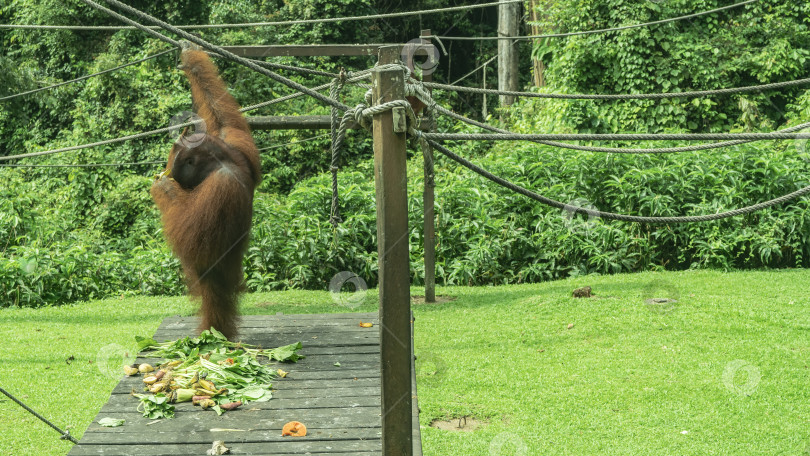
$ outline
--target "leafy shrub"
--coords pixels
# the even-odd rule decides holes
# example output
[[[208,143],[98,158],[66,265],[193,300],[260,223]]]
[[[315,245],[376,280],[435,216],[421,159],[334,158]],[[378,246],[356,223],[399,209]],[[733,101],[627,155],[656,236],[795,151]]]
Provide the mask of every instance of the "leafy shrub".
[[[146,177],[132,175],[126,177],[106,193],[104,201],[99,207],[94,218],[96,228],[110,237],[127,237],[138,220],[148,216],[153,220],[153,226],[156,213],[152,210],[154,206],[149,191],[153,180]]]
[[[614,32],[576,36],[565,39],[553,38],[537,41],[531,53],[547,65],[545,76],[549,91],[577,93],[647,93],[713,89],[753,85],[804,78],[810,68],[810,33],[806,25],[810,4],[783,3],[777,0],[767,0],[687,20]],[[784,122],[785,104],[794,99],[803,89],[795,88],[700,99],[567,101],[529,103],[546,115],[536,116],[538,130],[549,131],[544,117],[556,117],[568,126],[582,132],[660,132],[669,129],[687,129],[693,131],[726,131],[735,126],[750,128],[769,128]],[[678,16],[722,6],[727,2],[682,0],[661,2],[651,1],[599,0],[560,1],[545,2],[538,11],[541,30],[559,32],[581,31],[641,23]]]

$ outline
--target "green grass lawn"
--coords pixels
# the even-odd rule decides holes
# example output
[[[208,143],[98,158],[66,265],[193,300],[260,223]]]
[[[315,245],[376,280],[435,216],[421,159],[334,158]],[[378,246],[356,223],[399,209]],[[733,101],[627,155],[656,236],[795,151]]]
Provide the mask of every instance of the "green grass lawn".
[[[472,288],[440,287],[439,294],[459,297],[448,304],[415,304],[417,369],[423,443],[427,455],[807,455],[810,448],[810,297],[810,271],[725,272],[699,271],[585,277],[535,285]],[[3,346],[0,350],[0,386],[17,395],[32,407],[79,438],[117,382],[104,362],[108,355],[132,346],[134,335],[151,335],[164,316],[193,312],[186,298],[125,298],[91,302],[57,308],[0,310]],[[18,455],[56,455],[68,452],[72,444],[58,440],[58,434],[5,398],[0,403],[0,453]],[[253,294],[244,298],[244,313],[277,313],[341,312],[350,310],[334,304],[326,292],[292,292]],[[475,431],[448,431],[428,427],[433,420],[468,416],[485,422]],[[578,299],[570,298],[573,288],[590,285],[597,297]],[[677,297],[677,304],[652,307],[643,301],[649,297]],[[375,296],[369,292],[367,303],[354,311],[373,311]]]

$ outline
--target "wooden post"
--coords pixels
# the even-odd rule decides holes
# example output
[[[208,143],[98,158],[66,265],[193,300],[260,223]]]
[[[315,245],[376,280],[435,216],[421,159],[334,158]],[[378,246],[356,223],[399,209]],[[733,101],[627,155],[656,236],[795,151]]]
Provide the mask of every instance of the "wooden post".
[[[516,49],[512,40],[498,40],[498,89],[504,91],[517,91],[519,88],[519,79],[518,50]],[[520,3],[502,3],[499,7],[498,36],[518,36],[518,31],[519,11],[520,7]],[[513,104],[515,96],[501,96],[500,97],[500,102],[502,106],[507,106]],[[499,0],[502,2],[506,0]]]
[[[536,87],[542,87],[545,85],[544,78],[544,73],[545,67],[542,61],[533,57],[532,59],[533,65],[533,69],[534,83]],[[538,19],[537,6],[537,0],[530,0],[529,4],[531,21],[536,22]],[[540,27],[535,24],[531,24],[531,35],[540,35]]]
[[[392,109],[373,116],[374,167],[376,190],[377,228],[378,245],[382,387],[382,453],[387,456],[409,456],[413,455],[410,320],[410,275],[409,264],[406,153],[406,133],[395,133],[395,114]],[[374,69],[372,73],[373,104],[377,105],[394,100],[405,99],[403,73],[400,69],[382,70]],[[400,62],[401,46],[396,46],[380,47],[379,58],[380,65]]]
[[[434,190],[435,186],[434,179],[434,159],[432,149],[426,142],[422,142],[422,150],[424,161],[424,186],[423,195],[424,217],[424,257],[425,303],[431,303],[435,302],[435,222],[434,203],[435,197]],[[431,36],[431,29],[421,30],[420,36],[425,37]],[[423,80],[428,82],[432,81],[432,73],[423,75]],[[422,38],[423,44],[430,44],[430,39]],[[431,131],[436,127],[432,124],[434,119],[430,119],[430,124]]]

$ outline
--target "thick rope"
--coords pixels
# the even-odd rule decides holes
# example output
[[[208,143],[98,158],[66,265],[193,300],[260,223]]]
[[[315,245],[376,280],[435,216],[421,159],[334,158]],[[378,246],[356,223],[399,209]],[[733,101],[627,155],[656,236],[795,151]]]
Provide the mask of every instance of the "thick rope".
[[[559,99],[627,100],[634,99],[662,99],[675,98],[698,97],[760,91],[810,84],[810,78],[759,85],[722,89],[682,92],[637,94],[569,94],[507,91],[460,86],[428,82],[422,83],[426,87],[436,89],[483,94],[503,95],[521,97]]]
[[[61,86],[77,82],[118,70],[134,65],[153,59],[171,52],[177,51],[175,49],[169,49],[146,57],[141,59],[108,69],[87,75],[74,79],[62,82],[52,85],[31,90],[3,97],[0,97],[0,101],[4,101],[23,96],[43,91],[57,88]]]
[[[69,84],[74,83],[115,71],[153,59],[177,50],[173,48],[128,63],[77,78],[48,86],[35,89],[3,97],[0,97],[0,102],[35,93],[60,87]],[[249,59],[258,65],[269,68],[275,69],[279,69],[320,76],[336,77],[337,75],[332,73],[287,65],[251,59]],[[213,55],[219,57],[218,53]]]
[[[576,214],[586,214],[590,217],[596,217],[627,222],[650,223],[648,224],[703,222],[727,218],[754,212],[798,198],[810,192],[810,185],[798,190],[771,200],[745,207],[721,213],[696,216],[652,217],[625,215],[569,205],[538,194],[495,175],[457,155],[437,142],[429,139],[428,142],[436,149],[446,156],[474,172],[506,188],[549,206]]]
[[[6,156],[0,156],[0,162],[24,158],[54,154],[64,152],[89,148],[133,140],[158,134],[167,133],[171,131],[189,126],[193,126],[195,122],[187,122],[187,123],[175,125],[127,136],[86,144],[44,151]],[[306,94],[301,92],[297,92],[279,98],[248,106],[241,108],[240,112],[244,113],[268,106],[301,97]],[[353,74],[351,79],[347,79],[349,84],[366,78],[370,75],[370,70],[364,70]],[[331,83],[328,83],[312,88],[312,90],[321,90],[330,87]]]
[[[70,434],[69,430],[64,430],[64,431],[44,417],[29,407],[4,389],[0,387],[0,392],[8,397],[13,401],[30,413],[49,426],[61,434],[60,440],[66,440],[70,441],[75,444],[80,443]]]
[[[371,15],[297,20],[265,22],[195,25],[187,25],[177,26],[177,28],[185,30],[231,28],[292,25],[325,23],[364,20],[371,20],[401,17],[411,17],[415,15],[434,14],[458,11],[477,9],[504,4],[519,3],[523,0],[508,0],[503,2],[494,2],[433,9],[392,13],[384,13]],[[0,29],[36,29],[91,30],[102,30],[106,31],[125,30],[136,30],[135,26],[79,26],[57,25],[34,25],[0,24]],[[158,26],[150,26],[151,29],[158,29]]]
[[[330,106],[334,106],[346,111],[349,107],[324,95],[314,91],[298,83],[276,73],[268,69],[264,68],[249,60],[238,56],[228,51],[169,24],[121,2],[116,0],[105,0],[106,2],[132,14],[158,25],[165,30],[169,31],[208,50],[216,53],[227,59],[243,65],[269,77],[274,80],[306,94]],[[82,0],[86,3],[103,11],[111,13],[116,17],[162,40],[179,46],[178,42],[129,19],[112,12],[91,0]]]
[[[475,41],[486,40],[516,40],[537,39],[563,37],[618,31],[661,24],[671,22],[689,19],[730,9],[735,8],[759,1],[757,0],[748,0],[739,3],[706,11],[660,20],[644,23],[624,26],[601,29],[584,31],[552,34],[522,36],[474,37],[444,36],[431,36],[435,38],[445,40],[471,40]]]
[[[604,147],[585,146],[555,141],[532,140],[530,141],[549,146],[583,151],[628,154],[649,154],[672,153],[715,149],[754,142],[751,140],[739,140],[689,146],[662,148],[639,148],[635,149]],[[460,121],[491,131],[504,134],[513,134],[509,130],[502,129],[465,117],[437,104],[421,82],[411,78],[406,82],[406,91],[408,95],[415,96],[431,109]],[[788,133],[810,128],[810,121],[796,126],[780,130],[777,133]]]
[[[258,65],[266,68],[277,69],[292,71],[304,74],[329,77],[333,78],[338,76],[337,74],[323,71],[276,63],[253,59],[246,59]],[[219,54],[214,54],[214,56],[219,57]]]
[[[194,121],[157,129],[132,135],[80,145],[50,150],[6,156],[0,156],[0,161],[7,161],[17,159],[47,155],[89,148],[139,139],[158,134],[166,133],[189,126],[194,126]],[[286,101],[303,96],[303,93],[298,92],[289,95],[257,104],[241,108],[240,112],[247,112],[270,105]],[[327,88],[331,84],[324,84],[313,89],[320,90]]]
[[[105,7],[91,0],[83,0],[84,2],[93,7],[102,11],[111,16],[124,22],[130,23],[137,28],[154,37],[170,44],[177,48],[181,48],[180,42],[177,41],[163,35],[154,30],[142,26],[120,14]]]
[[[660,140],[749,140],[753,141],[791,139],[810,139],[810,133],[791,133],[771,132],[769,133],[697,133],[655,134],[519,134],[515,133],[505,134],[468,134],[446,133],[424,133],[426,138],[436,140],[476,141],[481,140],[526,140],[530,141],[539,140],[618,140],[637,141]]]
[[[160,160],[158,161],[150,161],[119,163],[99,163],[77,164],[18,164],[0,163],[0,167],[19,168],[57,168],[106,167],[129,166],[160,164],[165,164],[167,160]],[[329,136],[328,133],[302,139],[256,149],[260,152],[289,146],[311,141]],[[174,128],[180,128],[181,126],[171,127]]]
[[[78,164],[16,164],[0,163],[0,167],[19,168],[73,168],[96,167],[109,167],[132,166],[143,165],[164,164],[168,161],[162,160],[160,161],[150,161],[121,163],[100,163]]]
[[[586,146],[554,141],[546,141],[536,140],[531,142],[533,142],[554,147],[591,152],[597,152],[627,154],[656,154],[675,153],[716,149],[754,142],[747,140],[725,141],[721,142],[684,146],[664,148],[637,148],[631,149],[625,148]],[[485,123],[474,120],[453,112],[439,105],[436,106],[437,111],[448,116],[469,124],[494,132],[507,134],[512,133],[507,130],[498,128]],[[795,131],[799,131],[810,127],[810,121],[796,126],[784,129],[779,131],[785,133]]]
[[[465,79],[483,68],[498,58],[497,53],[496,55],[487,60],[482,64],[477,67],[463,76],[459,78],[447,86],[454,87],[460,87],[455,85],[457,84]],[[456,90],[452,89],[447,88],[443,90]],[[428,84],[427,82],[423,82],[423,84]],[[429,84],[435,84],[434,82]],[[440,88],[439,86],[435,88]]]
[[[533,142],[550,146],[583,151],[628,154],[649,154],[670,153],[705,150],[720,148],[749,143],[754,141],[748,140],[727,141],[715,143],[665,148],[639,148],[635,149],[586,146],[554,141],[533,140]],[[432,109],[460,121],[491,131],[504,134],[510,134],[513,132],[465,117],[439,105],[433,100],[431,94],[422,87],[419,81],[411,79],[406,86],[406,92],[410,95],[415,96]],[[810,121],[796,126],[780,130],[778,132],[787,133],[810,128]]]
[[[339,111],[334,105],[331,109],[331,118],[330,131],[332,142],[332,155],[330,167],[332,190],[332,198],[330,216],[329,222],[335,227],[342,222],[339,205],[338,182],[338,175],[340,155],[343,140],[337,141],[338,130],[341,126],[340,115]],[[339,96],[346,82],[346,74],[342,69],[339,77],[335,78],[330,89],[329,97],[339,102]],[[348,109],[345,114],[348,114]]]
[[[166,160],[150,161],[121,163],[100,163],[78,164],[18,164],[0,163],[0,167],[21,168],[61,168],[84,167],[105,167],[146,165],[159,164],[165,164]],[[328,133],[288,142],[256,149],[260,152],[289,146],[311,141],[329,136]],[[179,125],[171,128],[180,128],[183,127]]]

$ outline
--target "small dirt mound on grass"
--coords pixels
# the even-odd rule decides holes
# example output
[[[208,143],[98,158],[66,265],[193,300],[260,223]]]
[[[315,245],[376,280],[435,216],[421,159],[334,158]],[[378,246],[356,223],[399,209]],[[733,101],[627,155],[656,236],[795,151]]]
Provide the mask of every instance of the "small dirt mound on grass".
[[[430,424],[431,427],[447,431],[461,431],[470,432],[481,428],[489,424],[485,421],[476,419],[472,417],[462,417],[458,418],[453,418],[449,420],[433,420]]]
[[[451,302],[457,300],[457,297],[453,296],[436,296],[436,301],[428,304],[441,304]],[[419,295],[415,295],[411,297],[414,304],[425,304],[425,296]]]

